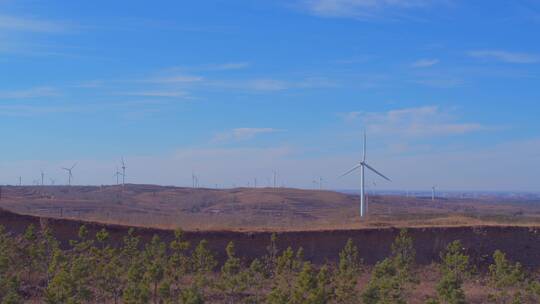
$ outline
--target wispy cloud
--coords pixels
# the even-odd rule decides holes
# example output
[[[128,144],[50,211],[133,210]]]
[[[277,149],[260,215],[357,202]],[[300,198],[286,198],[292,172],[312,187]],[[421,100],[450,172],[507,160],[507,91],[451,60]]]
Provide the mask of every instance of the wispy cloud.
[[[439,60],[437,59],[419,59],[411,64],[412,67],[415,68],[424,68],[431,67],[439,63]]]
[[[436,88],[446,89],[458,87],[464,84],[464,80],[454,77],[449,77],[434,75],[427,75],[412,81],[415,83],[425,86]]]
[[[211,64],[204,67],[201,69],[217,71],[235,70],[244,69],[250,66],[251,65],[247,62],[228,62],[230,63],[216,64]]]
[[[0,30],[18,31],[33,32],[62,32],[67,30],[66,24],[63,24],[46,20],[42,20],[38,19],[4,15],[0,15]]]
[[[171,98],[184,97],[188,97],[189,95],[187,92],[181,91],[157,90],[152,90],[154,91],[143,91],[125,92],[118,94],[121,95],[131,96],[148,97],[166,97]]]
[[[338,84],[330,79],[317,77],[309,77],[299,80],[285,80],[269,78],[261,78],[238,80],[227,80],[211,81],[206,84],[210,86],[249,91],[265,91],[269,92],[276,91],[281,91],[293,89],[303,89],[326,88],[339,86]]]
[[[0,99],[26,99],[46,97],[50,97],[59,96],[60,92],[55,88],[51,87],[43,86],[45,87],[36,87],[22,90],[4,91],[0,91]]]
[[[86,110],[86,108],[77,106],[63,105],[44,105],[22,104],[12,104],[10,105],[0,105],[0,116],[28,117],[39,115],[48,114],[63,113],[67,113],[78,112]]]
[[[482,59],[489,59],[509,63],[516,63],[521,64],[536,63],[540,62],[540,56],[536,54],[523,53],[503,51],[501,50],[477,50],[475,51],[469,51],[469,56]]]
[[[243,141],[252,139],[259,135],[264,134],[273,133],[283,131],[278,129],[270,128],[238,128],[228,131],[217,134],[213,139],[212,142],[218,143],[220,142],[239,141]]]
[[[310,13],[317,16],[326,17],[345,17],[363,19],[371,19],[376,17],[386,10],[419,8],[427,6],[438,1],[416,0],[305,0],[301,2],[301,6]]]
[[[188,75],[172,75],[172,76],[153,78],[145,80],[143,81],[146,82],[154,83],[171,84],[188,83],[192,83],[199,82],[204,80],[204,77],[200,76]]]
[[[454,117],[450,112],[441,110],[438,106],[424,106],[426,107],[409,108],[392,110],[385,112],[352,112],[343,114],[344,119],[348,121],[358,120],[362,122],[370,133],[390,135],[398,135],[410,137],[424,137],[439,136],[458,135],[485,130],[493,129],[476,122],[461,122]]]

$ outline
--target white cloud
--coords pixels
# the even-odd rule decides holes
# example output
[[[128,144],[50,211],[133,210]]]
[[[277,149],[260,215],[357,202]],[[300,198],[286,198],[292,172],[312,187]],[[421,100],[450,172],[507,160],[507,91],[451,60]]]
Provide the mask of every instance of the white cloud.
[[[60,113],[81,112],[87,109],[79,106],[57,105],[40,105],[20,104],[0,105],[0,116],[26,117],[34,116],[38,115]]]
[[[230,89],[242,90],[253,91],[282,91],[291,88],[291,84],[285,81],[275,79],[271,79],[257,79],[235,80],[225,80],[207,81],[206,85],[214,87]]]
[[[12,16],[4,15],[0,15],[0,30],[18,31],[35,32],[61,32],[67,30],[65,25],[49,21],[41,20],[30,18],[24,18]]]
[[[424,7],[437,1],[417,0],[306,0],[302,2],[302,6],[310,13],[317,16],[326,17],[348,17],[364,19],[369,19],[375,17],[380,11],[388,9],[402,9]]]
[[[271,128],[237,128],[235,129],[217,134],[212,141],[215,142],[239,141],[243,141],[251,139],[259,135],[278,132],[282,130]]]
[[[254,79],[234,80],[228,80],[210,81],[205,84],[210,86],[251,91],[282,91],[292,89],[326,88],[331,87],[335,87],[338,85],[329,79],[317,77],[310,77],[303,79],[294,81],[265,78]]]
[[[152,91],[148,91],[126,92],[120,94],[122,95],[132,96],[151,97],[186,97],[190,95],[187,92],[181,91],[156,90]]]
[[[23,90],[4,91],[0,91],[0,99],[27,99],[45,97],[50,97],[59,96],[60,94],[58,90],[54,88],[46,86],[41,87],[35,87]]]
[[[246,62],[229,62],[231,63],[216,64],[208,65],[204,68],[202,69],[207,70],[219,71],[234,70],[243,69],[249,67],[250,64]]]
[[[523,64],[532,63],[536,63],[540,62],[540,56],[534,54],[511,52],[499,50],[477,50],[469,52],[469,56],[482,59],[491,59],[503,62],[510,63],[516,63]]]
[[[428,75],[412,81],[418,84],[430,87],[437,88],[441,88],[445,89],[457,87],[463,85],[464,81],[461,79],[453,77],[440,76],[436,75]]]
[[[204,78],[200,76],[186,75],[176,75],[172,76],[158,78],[154,78],[146,80],[145,82],[155,83],[168,84],[190,83],[193,83],[203,81]]]
[[[368,132],[373,134],[396,135],[411,137],[426,137],[456,135],[491,129],[481,124],[473,122],[458,122],[449,112],[445,112],[435,106],[425,106],[427,107],[410,108],[393,110],[385,112],[351,112],[343,115],[345,119],[352,120],[360,120],[365,126]]]
[[[412,67],[417,68],[424,68],[431,67],[439,63],[439,60],[437,59],[421,59],[419,60],[418,60],[413,63],[412,62]]]

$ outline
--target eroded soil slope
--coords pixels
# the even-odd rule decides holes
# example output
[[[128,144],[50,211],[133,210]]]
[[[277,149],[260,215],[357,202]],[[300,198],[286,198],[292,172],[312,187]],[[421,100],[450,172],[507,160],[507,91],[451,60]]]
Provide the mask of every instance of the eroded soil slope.
[[[449,227],[409,228],[409,232],[414,239],[417,252],[417,263],[425,265],[438,260],[439,252],[452,240],[461,240],[476,264],[484,266],[495,249],[500,249],[507,253],[509,258],[520,262],[526,266],[535,268],[540,266],[540,227],[484,226],[472,226],[468,227]],[[361,258],[368,264],[373,264],[389,255],[391,243],[400,230],[396,228],[365,228],[352,230],[291,231],[278,233],[278,245],[282,250],[289,246],[294,248],[303,247],[305,251],[305,257],[315,263],[323,263],[327,261],[336,261],[339,252],[350,237],[359,248]],[[186,237],[193,245],[205,238],[220,260],[224,258],[224,248],[229,241],[234,241],[239,255],[248,262],[252,258],[264,256],[271,232],[206,231],[186,231]],[[28,225],[33,224],[38,227],[47,225],[66,246],[69,239],[75,239],[81,222],[67,219],[49,219],[17,214],[0,209],[0,224],[13,234],[21,234]],[[118,246],[130,227],[126,226],[86,223],[92,236],[103,227],[111,233],[111,242]],[[136,227],[136,234],[146,241],[156,234],[166,241],[170,241],[173,236],[173,231],[164,229],[146,228]]]

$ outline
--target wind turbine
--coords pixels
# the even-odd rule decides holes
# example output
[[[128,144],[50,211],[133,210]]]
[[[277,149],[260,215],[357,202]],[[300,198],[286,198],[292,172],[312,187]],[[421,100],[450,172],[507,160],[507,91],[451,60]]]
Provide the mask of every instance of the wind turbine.
[[[43,170],[39,170],[41,171],[41,185],[44,186],[44,178],[45,174],[44,174]]]
[[[118,167],[116,167],[116,171],[114,175],[112,175],[116,177],[116,185],[120,184],[119,183],[119,176],[123,176],[122,175],[121,171],[120,173]]]
[[[75,167],[78,164],[76,163],[70,168],[66,168],[64,167],[62,168],[64,171],[65,169],[68,174],[68,185],[71,185],[71,180],[73,176],[72,171]]]
[[[314,187],[318,187],[319,190],[322,190],[323,180],[323,178],[321,177],[319,177],[318,180],[313,180],[312,183],[316,186]]]
[[[432,202],[436,201],[435,200],[435,193],[437,186],[438,185],[434,185],[433,187],[432,185]]]
[[[360,201],[360,215],[363,219],[367,210],[365,203],[365,197],[366,199],[365,190],[365,170],[366,168],[370,170],[386,180],[391,181],[388,177],[385,176],[369,165],[367,164],[366,159],[366,133],[364,132],[363,155],[362,161],[356,165],[348,171],[339,177],[343,177],[347,175],[360,168],[361,172],[361,178]]]
[[[121,159],[122,167],[122,186],[125,186],[125,172],[126,168],[123,156]]]

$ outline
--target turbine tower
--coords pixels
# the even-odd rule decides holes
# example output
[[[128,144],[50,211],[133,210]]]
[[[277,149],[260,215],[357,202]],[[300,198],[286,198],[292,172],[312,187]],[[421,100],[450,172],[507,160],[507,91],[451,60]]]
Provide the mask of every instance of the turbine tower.
[[[41,173],[41,185],[44,186],[44,180],[45,174],[42,169],[41,171],[40,169]]]
[[[435,200],[435,193],[437,186],[438,185],[434,185],[433,187],[432,185],[432,202],[436,201]]]
[[[123,156],[121,159],[122,167],[122,185],[124,188],[125,184],[125,172],[126,168]]]
[[[116,171],[114,175],[112,175],[116,177],[116,185],[120,184],[119,183],[119,177],[123,175],[122,174],[119,170],[117,166],[116,169]]]
[[[365,201],[366,197],[365,192],[365,170],[366,168],[370,170],[386,180],[391,182],[391,180],[366,163],[366,134],[364,131],[363,153],[363,157],[361,162],[356,165],[348,171],[339,177],[343,177],[347,175],[360,168],[361,176],[360,200],[360,217],[364,218],[367,210]]]
[[[68,174],[68,184],[70,187],[71,183],[71,180],[73,177],[72,171],[75,167],[77,164],[76,162],[71,168],[67,168],[63,167],[62,169],[66,171]]]

